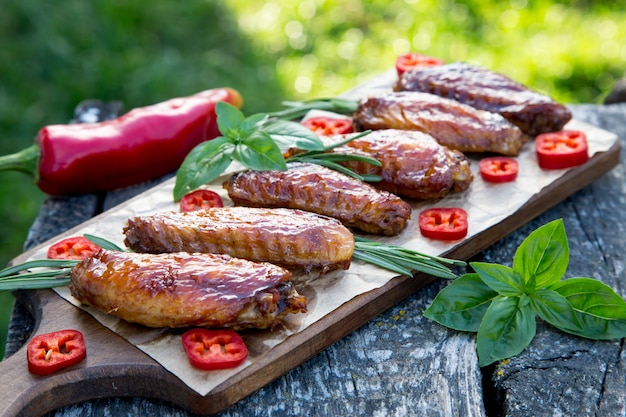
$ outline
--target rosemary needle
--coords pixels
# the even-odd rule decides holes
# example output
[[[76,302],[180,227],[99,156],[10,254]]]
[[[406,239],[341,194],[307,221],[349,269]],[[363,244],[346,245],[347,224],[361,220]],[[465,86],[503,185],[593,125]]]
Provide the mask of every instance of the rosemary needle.
[[[413,272],[420,272],[441,278],[453,279],[457,277],[448,266],[465,266],[466,262],[436,256],[432,256],[408,249],[397,246],[384,244],[360,237],[355,236],[355,250],[352,258],[354,258],[406,276],[413,276]]]
[[[316,99],[305,101],[286,101],[282,103],[288,108],[286,109],[274,112],[266,113],[271,117],[287,120],[299,119],[306,115],[311,110],[321,110],[333,112],[341,114],[350,115],[354,113],[358,106],[358,101],[349,99],[331,98],[325,99]]]
[[[40,259],[26,262],[8,267],[0,271],[0,291],[10,291],[28,289],[41,289],[58,287],[68,285],[70,281],[69,277],[72,267],[80,261],[74,260],[66,260]],[[42,270],[38,268],[47,268]]]

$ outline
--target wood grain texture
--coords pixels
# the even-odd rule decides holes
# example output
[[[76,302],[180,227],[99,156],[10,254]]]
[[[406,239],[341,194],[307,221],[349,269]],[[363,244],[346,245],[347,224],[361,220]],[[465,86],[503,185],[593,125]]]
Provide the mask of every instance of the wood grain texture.
[[[422,313],[443,285],[443,281],[396,279],[380,290],[365,295],[343,307],[334,315],[313,326],[309,333],[295,335],[280,349],[274,350],[267,364],[249,370],[245,378],[220,387],[222,399],[197,398],[153,361],[113,333],[98,325],[92,326],[93,319],[50,292],[29,293],[24,300],[33,307],[37,333],[63,326],[84,326],[95,351],[85,363],[70,371],[43,381],[26,373],[23,348],[0,364],[0,379],[10,388],[0,400],[1,416],[24,415],[85,416],[108,415],[174,415],[187,416],[221,411],[220,416],[303,415],[381,415],[484,416],[483,394],[473,338],[444,328],[423,318]],[[577,169],[522,208],[516,218],[501,223],[463,245],[452,255],[465,259],[476,255],[501,264],[511,259],[515,246],[546,217],[573,212],[588,223],[575,235],[584,246],[591,235],[611,231],[609,219],[592,217],[577,211],[579,199],[596,186],[584,187],[599,178],[603,193],[612,192],[619,178],[604,174],[620,161],[619,143],[612,151],[596,156],[587,169]],[[550,405],[550,401],[539,399],[538,380],[546,375],[540,366],[530,367],[524,378],[531,384],[515,377],[524,373],[511,360],[511,368],[501,367],[496,372],[504,374],[498,385],[507,394],[504,408],[510,411],[529,412],[521,404],[534,401]],[[619,387],[619,349],[608,350],[616,364],[605,379]],[[551,346],[554,355],[555,336],[546,328],[546,347]],[[607,204],[609,212],[615,198],[598,197],[594,202]],[[596,229],[590,220],[606,222],[602,229]],[[63,231],[62,226],[51,229],[49,238]],[[596,242],[596,256],[602,253],[603,246]],[[33,240],[45,235],[33,229]],[[582,266],[587,259],[580,255],[575,257]],[[598,350],[597,363],[601,363],[603,352]],[[614,346],[610,341],[599,345]],[[598,342],[590,342],[597,350]]]

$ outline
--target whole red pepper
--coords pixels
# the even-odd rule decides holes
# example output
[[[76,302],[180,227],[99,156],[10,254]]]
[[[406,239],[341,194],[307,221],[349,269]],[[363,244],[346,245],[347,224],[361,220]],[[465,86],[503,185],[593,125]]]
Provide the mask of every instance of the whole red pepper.
[[[96,123],[52,125],[44,127],[39,131],[34,145],[16,154],[0,157],[0,170],[20,170],[33,175],[39,188],[44,192],[53,195],[66,195],[98,192],[128,186],[150,180],[174,171],[178,168],[190,150],[200,143],[219,136],[215,111],[216,102],[224,101],[241,108],[243,98],[236,90],[229,88],[215,88],[187,97],[173,99],[150,106],[133,109],[124,115],[112,120]]]

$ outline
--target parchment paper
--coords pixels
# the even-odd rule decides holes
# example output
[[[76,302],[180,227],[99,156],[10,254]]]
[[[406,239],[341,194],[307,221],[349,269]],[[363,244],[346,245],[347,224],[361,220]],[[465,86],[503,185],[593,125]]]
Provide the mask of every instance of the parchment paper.
[[[380,287],[387,283],[395,274],[371,265],[354,261],[349,270],[332,272],[323,276],[295,274],[294,279],[299,292],[307,297],[308,313],[290,316],[284,327],[271,331],[241,332],[250,352],[247,362],[237,369],[218,371],[200,371],[190,366],[180,340],[180,332],[146,328],[128,323],[94,309],[81,306],[69,293],[68,287],[58,288],[57,293],[68,301],[92,314],[100,323],[119,334],[155,360],[199,394],[204,396],[217,386],[255,361],[290,335],[306,328],[356,296]],[[425,239],[420,234],[417,222],[418,213],[425,208],[437,206],[462,207],[469,213],[469,238],[494,225],[514,213],[539,191],[563,175],[567,170],[544,171],[538,167],[532,141],[526,144],[518,159],[520,170],[517,180],[511,183],[491,184],[481,180],[476,160],[471,163],[475,178],[469,190],[462,193],[453,194],[440,201],[413,204],[413,215],[408,227],[398,236],[376,240],[413,249],[430,255],[442,255],[463,242],[448,243]],[[122,230],[128,218],[138,215],[147,215],[158,211],[179,210],[172,198],[173,178],[128,204],[110,210],[96,222],[85,227],[76,234],[88,233],[103,237],[123,246]],[[610,149],[617,139],[616,135],[573,119],[565,128],[585,131],[588,136],[590,156]],[[344,95],[350,99],[382,91],[390,91],[395,76],[390,72]],[[233,164],[227,173],[208,187],[221,195],[226,205],[232,205],[221,185],[229,174],[242,168]],[[42,248],[33,254],[32,259],[45,258],[47,248]]]

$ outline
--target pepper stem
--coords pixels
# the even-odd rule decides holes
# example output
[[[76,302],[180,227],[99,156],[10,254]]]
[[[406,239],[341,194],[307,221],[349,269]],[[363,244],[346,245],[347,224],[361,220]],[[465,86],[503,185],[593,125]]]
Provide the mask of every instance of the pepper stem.
[[[38,174],[38,162],[40,154],[40,147],[36,144],[31,145],[31,146],[12,154],[0,156],[0,171],[20,171],[30,175],[34,178],[37,178]]]

